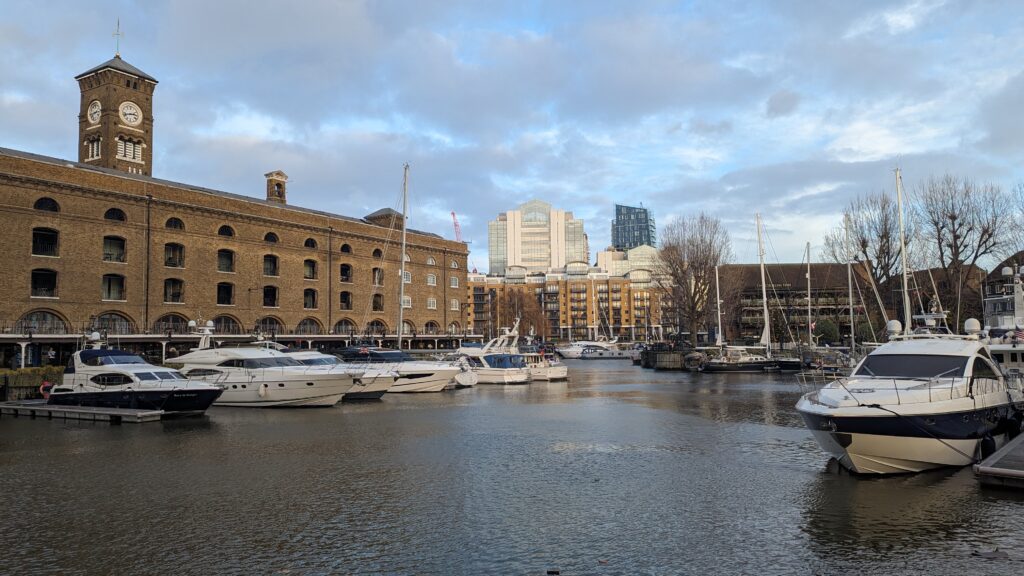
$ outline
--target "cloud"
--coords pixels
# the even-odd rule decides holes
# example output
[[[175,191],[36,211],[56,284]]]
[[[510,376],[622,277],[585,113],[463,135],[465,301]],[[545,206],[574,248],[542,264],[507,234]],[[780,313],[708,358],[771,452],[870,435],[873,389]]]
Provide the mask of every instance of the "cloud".
[[[1024,150],[1024,117],[1021,113],[1021,107],[1024,102],[1024,70],[1007,80],[1002,88],[985,101],[981,107],[979,115],[980,124],[986,132],[980,143],[981,147],[990,152],[1012,155],[1018,159]]]
[[[765,105],[765,115],[769,118],[774,118],[791,114],[796,110],[800,100],[799,94],[786,90],[782,90],[772,94],[768,99]]]

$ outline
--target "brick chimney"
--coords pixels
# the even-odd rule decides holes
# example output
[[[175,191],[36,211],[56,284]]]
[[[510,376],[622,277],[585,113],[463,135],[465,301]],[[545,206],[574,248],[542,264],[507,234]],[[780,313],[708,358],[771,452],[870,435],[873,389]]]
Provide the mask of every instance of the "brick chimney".
[[[276,170],[265,174],[267,181],[266,198],[268,202],[273,202],[282,204],[286,204],[286,191],[288,176],[282,171]]]

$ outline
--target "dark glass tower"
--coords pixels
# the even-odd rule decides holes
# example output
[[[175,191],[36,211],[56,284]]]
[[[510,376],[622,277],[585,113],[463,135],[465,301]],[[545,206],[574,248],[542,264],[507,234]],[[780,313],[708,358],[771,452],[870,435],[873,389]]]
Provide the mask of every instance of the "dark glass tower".
[[[611,234],[613,247],[620,250],[628,250],[643,245],[656,246],[656,231],[655,220],[651,215],[649,209],[642,207],[633,207],[616,204],[615,209],[615,218],[611,224]]]

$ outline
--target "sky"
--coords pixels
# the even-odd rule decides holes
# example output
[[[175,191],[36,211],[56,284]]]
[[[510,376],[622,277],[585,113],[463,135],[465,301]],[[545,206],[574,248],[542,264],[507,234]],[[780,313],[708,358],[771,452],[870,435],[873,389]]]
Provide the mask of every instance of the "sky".
[[[456,211],[475,267],[487,270],[487,222],[533,197],[583,217],[593,259],[609,244],[614,203],[647,206],[661,226],[675,218],[704,211],[728,225],[737,262],[757,261],[754,219],[761,212],[770,242],[768,261],[800,262],[806,241],[818,255],[824,234],[839,223],[843,206],[857,195],[893,191],[893,168],[900,166],[908,189],[933,175],[952,174],[1011,188],[1024,177],[1024,3],[971,0],[733,2],[469,0],[131,1],[0,0],[0,146],[76,160],[79,95],[74,76],[114,56],[116,22],[120,20],[122,58],[160,81],[154,96],[154,177],[264,198],[266,172],[279,169],[289,174],[288,203],[358,217],[400,202],[403,163],[411,164],[409,226],[454,238],[450,212]]]

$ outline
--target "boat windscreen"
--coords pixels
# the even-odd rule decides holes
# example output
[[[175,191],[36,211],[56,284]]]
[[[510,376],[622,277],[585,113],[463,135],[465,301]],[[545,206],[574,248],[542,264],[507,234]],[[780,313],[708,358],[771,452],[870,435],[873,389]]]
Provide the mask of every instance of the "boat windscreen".
[[[319,365],[335,365],[339,363],[337,359],[333,357],[316,357],[314,358],[308,358],[300,359],[299,362],[304,365],[310,366]]]
[[[969,357],[964,356],[896,354],[890,355],[874,354],[868,356],[857,370],[855,375],[894,378],[942,378],[963,377]]]
[[[243,367],[249,369],[256,369],[282,367],[286,367],[303,366],[299,362],[291,358],[285,357],[268,357],[264,358],[246,359],[243,362]]]

